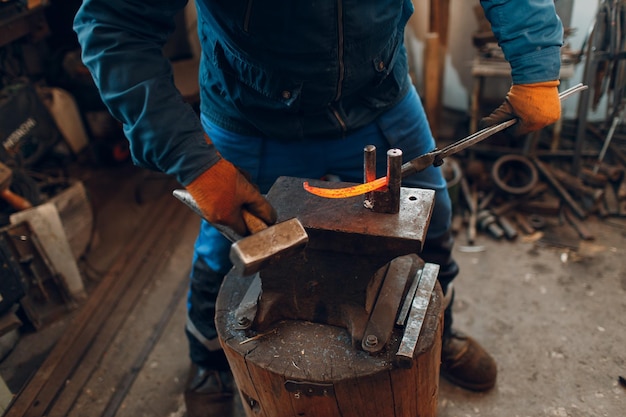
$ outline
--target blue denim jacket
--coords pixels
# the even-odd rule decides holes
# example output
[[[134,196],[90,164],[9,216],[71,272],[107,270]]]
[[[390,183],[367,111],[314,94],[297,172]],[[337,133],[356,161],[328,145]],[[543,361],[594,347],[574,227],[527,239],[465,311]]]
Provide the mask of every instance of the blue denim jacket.
[[[403,44],[404,28],[413,10],[411,0],[197,0],[198,31],[202,48],[200,75],[201,110],[212,122],[235,132],[284,140],[295,140],[339,137],[369,123],[404,97],[410,85],[406,52]],[[182,101],[172,82],[171,67],[160,51],[173,29],[173,17],[186,4],[186,0],[85,0],[75,18],[74,27],[82,48],[83,60],[91,72],[103,99],[113,116],[123,122],[134,162],[138,165],[172,174],[185,186],[219,158],[212,145],[206,143],[197,116]],[[482,5],[513,69],[513,82],[526,83],[558,79],[560,64],[559,49],[562,42],[562,26],[555,14],[553,0],[482,0]]]

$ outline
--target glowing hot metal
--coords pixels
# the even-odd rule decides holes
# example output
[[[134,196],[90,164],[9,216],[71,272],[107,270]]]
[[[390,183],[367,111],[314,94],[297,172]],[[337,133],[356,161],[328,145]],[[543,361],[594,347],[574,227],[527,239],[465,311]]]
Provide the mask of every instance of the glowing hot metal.
[[[374,191],[384,187],[387,185],[387,177],[382,177],[375,180],[354,186],[344,188],[330,189],[311,186],[308,182],[304,182],[303,185],[304,189],[310,193],[321,197],[330,198],[345,198],[352,197],[364,194],[368,192]]]

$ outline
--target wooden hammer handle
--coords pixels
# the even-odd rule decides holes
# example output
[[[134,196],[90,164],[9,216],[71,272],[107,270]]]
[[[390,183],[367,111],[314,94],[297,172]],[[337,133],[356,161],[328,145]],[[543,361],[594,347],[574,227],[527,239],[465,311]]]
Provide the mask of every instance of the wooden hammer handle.
[[[19,211],[34,207],[33,206],[32,203],[23,197],[20,196],[11,191],[8,187],[0,191],[0,196],[3,199],[15,209]]]
[[[242,216],[247,227],[249,231],[253,234],[268,228],[268,225],[264,221],[253,214],[246,210],[242,210]]]

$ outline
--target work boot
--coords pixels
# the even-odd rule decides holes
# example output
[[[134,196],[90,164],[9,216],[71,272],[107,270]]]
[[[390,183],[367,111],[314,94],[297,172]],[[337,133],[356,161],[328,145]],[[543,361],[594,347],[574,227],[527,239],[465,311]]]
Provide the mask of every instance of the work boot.
[[[470,337],[458,331],[453,330],[444,335],[442,343],[441,367],[440,369],[441,375],[447,379],[452,383],[466,389],[476,391],[486,391],[492,388],[496,384],[497,370],[497,366],[494,360],[491,356],[480,344]]]
[[[213,370],[192,364],[187,381],[184,395],[187,412],[187,417],[225,417],[232,416],[234,407],[234,382],[232,374],[229,370]]]

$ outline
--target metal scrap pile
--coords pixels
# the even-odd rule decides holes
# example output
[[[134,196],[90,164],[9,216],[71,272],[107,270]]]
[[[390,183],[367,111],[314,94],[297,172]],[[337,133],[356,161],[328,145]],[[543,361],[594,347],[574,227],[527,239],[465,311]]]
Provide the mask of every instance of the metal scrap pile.
[[[478,145],[462,158],[447,160],[443,166],[455,211],[453,227],[459,236],[465,233],[465,243],[474,246],[477,234],[482,233],[494,239],[516,239],[520,236],[550,245],[577,249],[580,240],[591,240],[595,238],[593,232],[585,225],[585,220],[593,216],[611,221],[621,222],[621,218],[626,217],[626,157],[619,142],[625,137],[619,132],[603,160],[598,160],[598,148],[602,141],[601,127],[589,125],[589,137],[598,139],[597,143],[587,143],[582,155],[582,164],[577,173],[573,172],[571,161],[574,145],[568,136],[568,127],[566,123],[563,130],[559,149],[549,150],[550,143],[544,147],[540,137],[536,137],[535,145],[530,152],[512,147],[493,145],[494,141]]]

